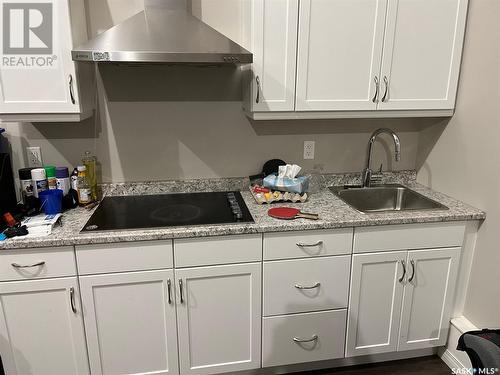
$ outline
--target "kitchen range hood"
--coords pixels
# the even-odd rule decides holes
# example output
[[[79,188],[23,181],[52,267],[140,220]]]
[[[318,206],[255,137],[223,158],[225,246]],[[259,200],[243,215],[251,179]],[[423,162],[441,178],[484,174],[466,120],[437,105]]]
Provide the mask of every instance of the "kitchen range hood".
[[[187,2],[192,0],[145,0],[145,10],[104,32],[71,52],[74,61],[108,62],[127,63],[164,63],[187,64],[228,64],[251,63],[254,56],[248,51],[191,14]]]

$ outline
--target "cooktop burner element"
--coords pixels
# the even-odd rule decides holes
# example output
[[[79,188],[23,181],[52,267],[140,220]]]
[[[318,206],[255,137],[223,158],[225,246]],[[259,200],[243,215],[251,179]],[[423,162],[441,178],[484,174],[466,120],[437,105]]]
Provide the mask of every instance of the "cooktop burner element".
[[[207,193],[186,193],[155,195],[131,196],[121,196],[105,197],[84,227],[81,232],[92,232],[113,230],[144,229],[166,227],[217,224],[226,224],[242,222],[254,222],[252,217],[242,197],[240,192],[209,192]]]

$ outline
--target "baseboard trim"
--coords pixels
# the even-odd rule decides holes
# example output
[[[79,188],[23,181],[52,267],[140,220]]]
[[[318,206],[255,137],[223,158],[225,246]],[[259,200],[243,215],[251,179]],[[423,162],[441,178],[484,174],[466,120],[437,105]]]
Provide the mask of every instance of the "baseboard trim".
[[[468,356],[463,352],[457,351],[456,347],[457,347],[459,337],[465,332],[479,329],[465,317],[461,316],[452,319],[451,322],[448,340],[446,347],[439,351],[438,354],[444,363],[451,369],[470,369],[470,363],[468,360]]]
[[[453,355],[450,350],[446,349],[445,349],[443,353],[440,356],[441,360],[451,369],[465,368],[468,367],[464,364]]]

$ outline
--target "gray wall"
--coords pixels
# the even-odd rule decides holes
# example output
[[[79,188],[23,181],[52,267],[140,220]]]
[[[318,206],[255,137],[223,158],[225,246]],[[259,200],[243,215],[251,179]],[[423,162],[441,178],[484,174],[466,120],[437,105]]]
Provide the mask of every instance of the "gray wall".
[[[243,176],[260,171],[263,162],[270,158],[278,157],[301,165],[306,169],[318,168],[328,172],[360,171],[364,165],[366,143],[370,133],[378,127],[387,126],[399,132],[402,140],[403,154],[401,162],[395,163],[390,158],[388,138],[375,148],[375,167],[383,163],[386,169],[415,169],[420,128],[434,121],[417,119],[254,122],[245,117],[241,109],[240,70],[233,68],[154,67],[106,66],[99,69],[97,84],[99,94],[98,113],[96,117],[77,124],[15,124],[7,125],[13,150],[16,169],[26,164],[25,147],[29,145],[41,145],[45,163],[61,165],[76,165],[86,149],[95,152],[102,165],[103,181],[110,182],[227,176]],[[88,22],[91,36],[108,28],[140,10],[143,0],[87,0]],[[204,6],[204,0],[192,0],[193,12],[237,41],[242,41],[241,0],[219,0],[217,8]],[[302,159],[304,140],[316,140],[316,160],[307,162]]]
[[[496,0],[470,0],[468,24],[456,114],[447,125],[445,121],[422,131],[418,158],[418,163],[422,165],[418,175],[420,181],[448,194],[469,203],[486,211],[488,216],[486,220],[479,230],[464,315],[476,325],[480,327],[500,328],[500,293],[499,289],[500,245],[499,235],[500,219],[500,175],[498,171],[500,164],[500,39],[500,2]]]

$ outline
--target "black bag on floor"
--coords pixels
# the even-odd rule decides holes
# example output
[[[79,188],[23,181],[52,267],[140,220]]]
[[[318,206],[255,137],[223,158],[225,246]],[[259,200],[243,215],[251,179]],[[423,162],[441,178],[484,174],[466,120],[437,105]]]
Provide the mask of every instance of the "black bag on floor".
[[[473,369],[475,369],[477,375],[480,369],[486,374],[500,368],[500,329],[495,330],[487,329],[476,331],[472,331],[462,334],[458,341],[457,350],[464,351],[467,353],[471,361]]]

